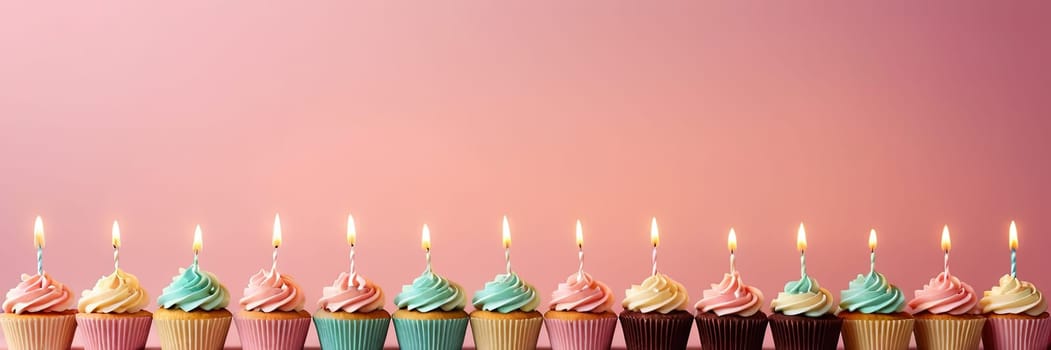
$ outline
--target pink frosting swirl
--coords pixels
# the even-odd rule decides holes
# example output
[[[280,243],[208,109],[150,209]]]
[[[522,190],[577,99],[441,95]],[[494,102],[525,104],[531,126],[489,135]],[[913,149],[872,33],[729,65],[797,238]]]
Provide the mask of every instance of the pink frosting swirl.
[[[382,308],[385,300],[383,290],[359,274],[350,275],[344,272],[339,275],[332,285],[323,288],[322,296],[318,303],[320,308],[333,312],[341,311],[348,312],[360,312],[365,313],[374,311]]]
[[[614,302],[611,291],[607,285],[593,279],[591,275],[585,273],[581,276],[575,273],[566,278],[566,283],[559,283],[557,289],[552,294],[552,299],[550,306],[551,310],[601,313],[610,311]]]
[[[943,273],[939,274],[920,290],[915,291],[915,298],[908,303],[908,307],[911,313],[927,312],[938,314],[960,315],[976,313],[979,300],[972,287],[961,281],[957,277]]]
[[[730,274],[725,274],[723,279],[720,283],[711,285],[711,289],[703,291],[703,298],[694,306],[701,312],[713,312],[719,316],[730,315],[737,315],[745,317],[751,316],[758,312],[764,299],[762,292],[755,288],[742,284],[739,272],[734,272]]]
[[[76,301],[74,295],[69,287],[54,280],[46,272],[42,275],[33,275],[21,274],[22,282],[7,292],[2,308],[5,313],[12,313],[16,314],[46,312],[63,312],[73,308]]]
[[[281,311],[285,312],[302,310],[305,302],[301,289],[290,276],[275,272],[271,273],[261,270],[250,278],[249,284],[244,290],[244,297],[240,299],[240,304],[245,310],[266,312]]]

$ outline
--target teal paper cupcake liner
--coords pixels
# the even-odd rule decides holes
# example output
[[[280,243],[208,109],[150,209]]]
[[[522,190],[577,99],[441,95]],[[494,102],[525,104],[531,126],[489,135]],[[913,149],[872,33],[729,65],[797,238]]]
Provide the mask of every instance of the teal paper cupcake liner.
[[[462,350],[468,322],[468,318],[464,318],[440,320],[418,320],[393,318],[397,338],[400,349],[405,350]]]
[[[379,350],[383,348],[390,324],[390,318],[385,318],[354,320],[348,320],[314,317],[316,327],[321,348],[325,350]]]

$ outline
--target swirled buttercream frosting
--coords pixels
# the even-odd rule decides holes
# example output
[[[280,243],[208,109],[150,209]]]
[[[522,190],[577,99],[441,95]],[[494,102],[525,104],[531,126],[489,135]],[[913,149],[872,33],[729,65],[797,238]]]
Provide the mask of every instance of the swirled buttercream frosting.
[[[647,278],[639,285],[632,285],[630,289],[626,290],[626,296],[622,304],[626,310],[645,313],[654,312],[666,314],[673,311],[685,311],[688,304],[689,298],[687,291],[683,285],[671,279],[666,274],[658,273]]]
[[[530,312],[535,310],[540,301],[535,287],[522,280],[518,274],[513,272],[509,274],[499,274],[493,280],[486,283],[482,290],[477,291],[472,299],[472,303],[477,309],[502,313],[508,313],[514,311]]]
[[[937,314],[959,315],[976,313],[979,299],[971,286],[961,281],[955,276],[942,272],[932,279],[920,290],[915,291],[915,297],[907,305],[911,313],[927,312]]]
[[[359,274],[351,275],[345,272],[340,274],[331,285],[323,288],[321,298],[318,302],[318,307],[331,312],[358,312],[366,313],[382,309],[385,300],[383,290],[372,282]]]
[[[854,280],[849,283],[848,289],[841,292],[841,299],[840,308],[850,312],[859,312],[869,314],[884,314],[900,312],[904,309],[904,296],[899,288],[889,283],[883,274],[873,271],[865,275],[860,275]]]
[[[438,310],[445,311],[462,310],[466,304],[465,290],[458,284],[432,272],[428,271],[415,279],[412,284],[403,286],[401,293],[395,297],[394,303],[400,308],[412,311],[425,312]]]
[[[761,291],[756,288],[743,284],[739,272],[724,274],[724,279],[720,283],[712,284],[710,289],[703,291],[702,299],[695,304],[696,309],[701,313],[712,312],[719,316],[732,315],[747,317],[756,314],[762,305],[763,295]]]
[[[999,284],[984,292],[984,297],[978,302],[983,313],[1006,314],[1026,314],[1032,316],[1038,316],[1047,311],[1047,304],[1041,293],[1032,283],[1020,280],[1010,275],[1004,275],[999,279]]]
[[[575,273],[567,277],[565,283],[559,283],[557,288],[552,294],[552,299],[550,305],[551,310],[600,313],[610,311],[614,302],[611,290],[607,285],[601,282],[594,280],[593,277],[585,272],[581,274]]]
[[[272,312],[277,311],[286,312],[302,310],[305,303],[305,298],[299,286],[295,282],[291,276],[275,271],[268,272],[261,270],[250,278],[249,284],[244,290],[244,295],[239,302],[244,309],[250,311]]]
[[[46,272],[42,275],[32,275],[22,274],[20,283],[14,288],[8,291],[2,306],[4,312],[19,314],[25,313],[58,312],[66,311],[74,307],[75,301],[73,294],[69,287],[52,279]]]
[[[803,315],[809,317],[820,317],[836,311],[836,307],[831,294],[827,289],[821,287],[816,280],[808,276],[803,276],[800,280],[787,282],[784,289],[771,303],[771,309],[776,312],[791,316]]]
[[[226,287],[222,285],[214,274],[200,269],[194,266],[187,269],[180,268],[179,274],[173,278],[171,284],[163,289],[158,301],[159,305],[166,309],[178,309],[188,312],[198,310],[211,311],[225,308],[229,304],[230,296]]]
[[[146,307],[149,302],[148,294],[135,276],[117,268],[115,272],[99,279],[93,288],[82,292],[78,305],[79,312],[84,313],[136,313]]]

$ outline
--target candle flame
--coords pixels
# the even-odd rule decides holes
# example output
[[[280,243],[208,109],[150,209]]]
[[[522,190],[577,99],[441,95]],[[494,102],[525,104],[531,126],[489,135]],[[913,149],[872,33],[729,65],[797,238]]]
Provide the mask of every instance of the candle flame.
[[[728,236],[728,248],[732,254],[737,248],[737,237],[734,228],[731,227]]]
[[[1015,223],[1012,219],[1009,230],[1009,242],[1010,248],[1014,250],[1018,248],[1018,231]]]
[[[657,221],[655,217],[653,217],[651,223],[651,231],[650,235],[651,241],[654,247],[658,246],[660,241],[659,236],[659,231]]]
[[[45,248],[45,240],[42,219],[40,216],[37,216],[35,220],[34,227],[34,244],[36,248],[41,249]]]
[[[354,246],[356,245],[356,239],[357,235],[356,232],[356,228],[354,219],[352,215],[348,214],[347,225],[347,233],[346,237],[349,245]]]
[[[202,249],[202,233],[200,225],[198,224],[195,229],[194,235],[193,246],[193,250],[195,254],[200,252]]]
[[[868,244],[870,251],[874,251],[877,247],[877,238],[876,231],[873,227],[873,229],[870,229],[870,233],[869,237]]]
[[[505,249],[511,247],[511,240],[509,224],[507,217],[508,216],[504,216],[502,223],[502,244]]]
[[[112,246],[115,248],[120,248],[121,246],[121,237],[119,225],[116,219],[113,223],[112,228]]]
[[[578,246],[578,247],[582,247],[583,241],[582,225],[580,220],[578,219],[576,222],[576,242]]]
[[[797,248],[801,253],[807,249],[807,245],[806,234],[805,229],[803,223],[801,223],[798,229],[797,236]]]
[[[948,252],[951,248],[951,241],[950,236],[949,229],[947,225],[946,224],[943,228],[941,240],[941,246],[942,250]]]
[[[423,224],[422,234],[421,247],[425,250],[430,250],[431,248],[431,237],[430,230],[427,224]]]
[[[272,242],[274,247],[276,248],[280,246],[282,242],[282,232],[280,219],[279,214],[275,214],[275,217],[273,227],[273,231]]]

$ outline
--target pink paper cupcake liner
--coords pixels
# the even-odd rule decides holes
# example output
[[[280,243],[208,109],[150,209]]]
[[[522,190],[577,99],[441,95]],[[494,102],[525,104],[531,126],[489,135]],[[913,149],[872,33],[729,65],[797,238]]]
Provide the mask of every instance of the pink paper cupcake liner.
[[[152,322],[152,316],[116,318],[105,319],[86,317],[77,317],[78,327],[85,336],[86,342],[84,346],[84,350],[135,350],[144,349]]]
[[[588,320],[573,320],[545,319],[545,325],[552,350],[610,350],[617,322],[617,317],[609,317],[600,319]]]
[[[68,350],[71,346],[77,325],[75,315],[71,313],[67,315],[53,315],[38,317],[8,318],[0,317],[0,322],[9,350]]]
[[[243,350],[298,350],[303,349],[312,318],[303,318],[282,320],[252,319],[236,317],[235,322]]]
[[[992,317],[987,319],[983,331],[983,347],[988,350],[1021,350],[1038,349],[1043,350],[1048,348],[1049,336],[1051,332],[1051,318],[1031,319],[1009,319]]]
[[[977,350],[981,339],[983,326],[985,322],[985,318],[961,319],[932,319],[916,318],[915,323],[915,337],[918,350]]]
[[[844,320],[842,328],[842,335],[845,349],[850,350],[856,349],[861,350],[908,350],[913,330],[914,320],[910,319],[886,320]]]
[[[159,319],[154,320],[159,336],[162,350],[223,350],[231,321],[230,317],[209,319],[187,319],[183,320]]]
[[[472,317],[470,323],[475,342],[476,350],[536,350],[536,345],[543,322],[543,317],[516,320],[504,319],[487,319]]]

